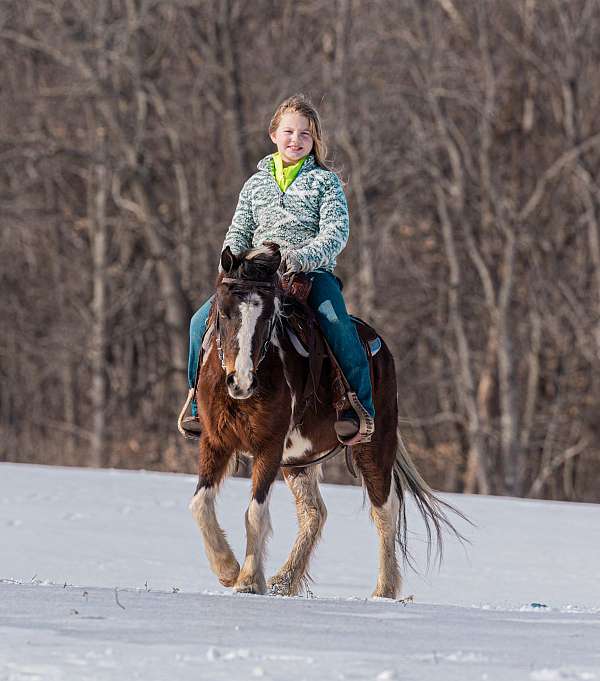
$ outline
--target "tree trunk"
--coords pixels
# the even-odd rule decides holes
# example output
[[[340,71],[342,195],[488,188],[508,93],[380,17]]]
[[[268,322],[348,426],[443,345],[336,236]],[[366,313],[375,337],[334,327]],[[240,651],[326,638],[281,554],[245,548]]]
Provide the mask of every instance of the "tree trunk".
[[[107,377],[105,364],[107,343],[107,259],[108,241],[106,214],[109,181],[107,169],[103,159],[92,167],[88,190],[90,194],[92,212],[90,216],[93,276],[91,359],[92,372],[91,387],[92,419],[91,461],[94,466],[100,467],[107,464],[106,447],[106,423]]]

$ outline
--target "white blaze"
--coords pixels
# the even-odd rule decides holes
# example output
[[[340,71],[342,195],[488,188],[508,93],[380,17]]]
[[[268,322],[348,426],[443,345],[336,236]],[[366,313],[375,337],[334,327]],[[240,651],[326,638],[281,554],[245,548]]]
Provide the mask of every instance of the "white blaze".
[[[238,333],[238,352],[235,363],[237,385],[243,390],[249,390],[251,383],[251,372],[253,371],[252,352],[252,343],[257,321],[261,315],[263,307],[261,299],[258,295],[252,294],[247,302],[240,303],[241,324]]]

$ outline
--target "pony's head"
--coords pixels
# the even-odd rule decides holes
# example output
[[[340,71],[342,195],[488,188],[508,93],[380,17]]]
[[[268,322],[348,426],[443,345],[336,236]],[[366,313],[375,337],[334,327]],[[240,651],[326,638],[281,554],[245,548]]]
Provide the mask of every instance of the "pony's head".
[[[258,248],[249,250],[236,257],[227,246],[221,256],[221,273],[217,281],[216,300],[216,337],[222,366],[225,372],[227,389],[231,398],[246,399],[252,396],[258,385],[258,367],[266,355],[275,327],[279,305],[278,269],[281,262],[281,256],[278,245],[269,242]]]

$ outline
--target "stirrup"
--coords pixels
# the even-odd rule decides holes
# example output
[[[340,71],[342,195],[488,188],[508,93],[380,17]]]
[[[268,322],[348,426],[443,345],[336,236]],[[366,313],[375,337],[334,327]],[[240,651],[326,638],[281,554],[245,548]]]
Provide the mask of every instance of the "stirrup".
[[[348,400],[358,419],[359,428],[357,433],[348,437],[341,436],[335,431],[339,442],[345,446],[350,446],[362,444],[370,442],[375,428],[374,418],[366,411],[358,399],[356,393],[348,391],[347,396]]]
[[[196,440],[201,437],[201,433],[196,431],[186,429],[185,426],[186,421],[189,421],[191,417],[185,418],[185,415],[194,396],[195,388],[190,388],[184,405],[179,415],[177,423],[178,430],[187,440]]]

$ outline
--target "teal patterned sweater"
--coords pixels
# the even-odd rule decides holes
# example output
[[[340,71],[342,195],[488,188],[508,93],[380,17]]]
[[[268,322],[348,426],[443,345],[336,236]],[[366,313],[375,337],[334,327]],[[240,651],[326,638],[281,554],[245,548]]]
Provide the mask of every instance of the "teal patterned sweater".
[[[349,232],[349,223],[347,203],[340,180],[336,174],[317,165],[312,154],[307,157],[296,178],[284,194],[279,187],[272,173],[274,162],[271,154],[258,162],[258,172],[251,176],[243,186],[232,222],[227,232],[223,247],[229,246],[236,255],[247,249],[258,247],[265,241],[272,241],[279,244],[283,255],[292,248],[303,272],[321,269],[331,272],[335,269],[336,258],[346,245]]]

